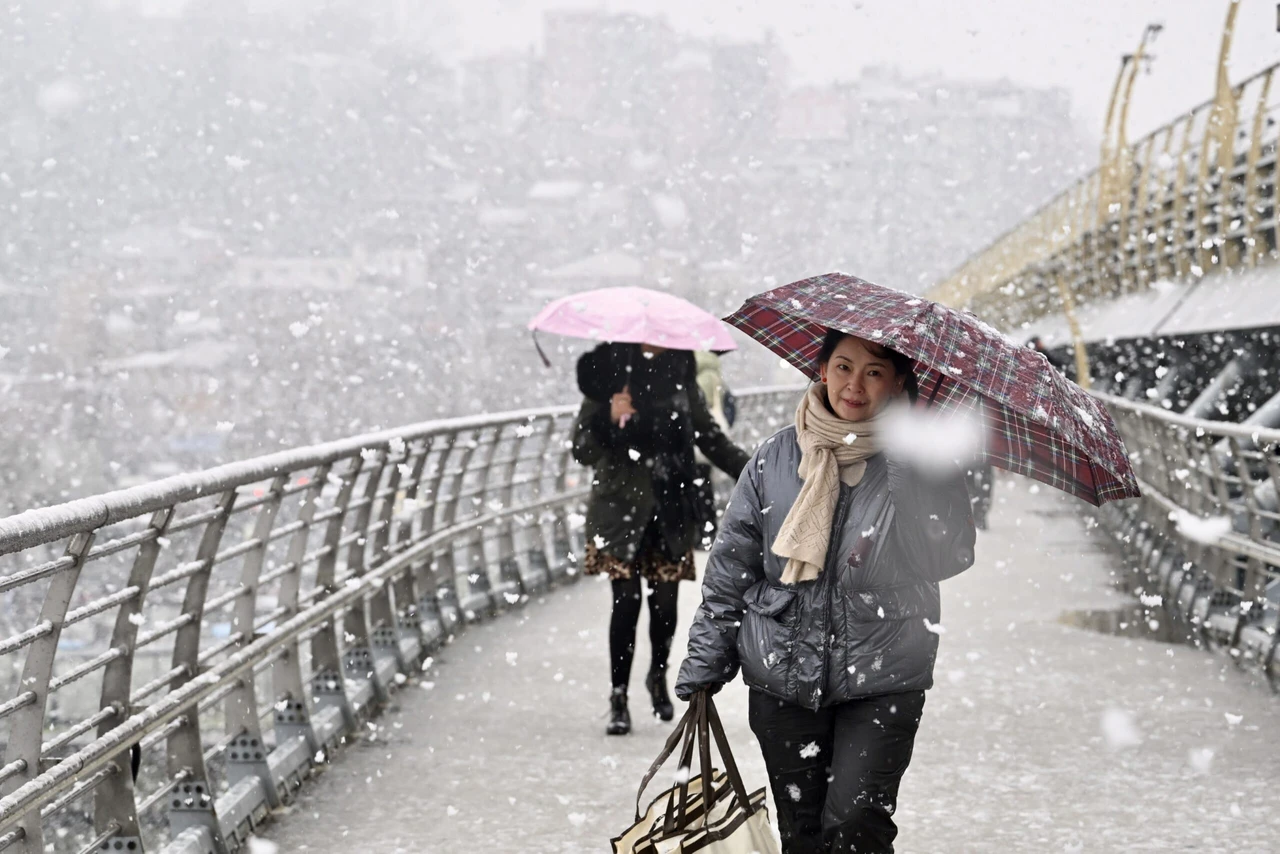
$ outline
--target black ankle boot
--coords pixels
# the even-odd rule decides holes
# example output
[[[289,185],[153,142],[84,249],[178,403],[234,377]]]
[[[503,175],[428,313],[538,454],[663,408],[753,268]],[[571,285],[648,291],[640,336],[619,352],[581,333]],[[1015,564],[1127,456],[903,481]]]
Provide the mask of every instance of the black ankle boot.
[[[659,719],[665,722],[671,721],[674,716],[674,708],[668,692],[664,671],[652,670],[646,678],[646,687],[650,694],[654,713]]]
[[[606,731],[608,735],[625,735],[631,732],[631,720],[628,708],[626,687],[614,687],[611,692],[610,699],[610,716]]]

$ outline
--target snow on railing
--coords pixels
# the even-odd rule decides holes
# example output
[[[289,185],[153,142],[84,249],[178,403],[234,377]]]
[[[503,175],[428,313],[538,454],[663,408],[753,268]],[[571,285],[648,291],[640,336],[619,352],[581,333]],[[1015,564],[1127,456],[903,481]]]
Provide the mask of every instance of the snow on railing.
[[[0,655],[8,659],[8,684],[0,683],[0,721],[8,729],[0,783],[0,849],[26,852],[111,850],[236,851],[272,808],[290,800],[312,770],[370,717],[434,647],[446,642],[463,624],[500,613],[576,576],[588,475],[570,458],[573,407],[557,407],[419,424],[259,458],[0,519]],[[788,421],[797,392],[789,388],[745,391],[739,395],[739,438],[750,443]]]
[[[1229,647],[1241,658],[1255,660],[1275,682],[1280,680],[1280,661],[1276,660],[1277,641],[1280,637],[1280,506],[1277,502],[1277,487],[1280,483],[1280,430],[1193,418],[1122,398],[1098,394],[1109,408],[1125,440],[1144,498],[1101,511],[1160,589],[1156,591],[1168,609],[1188,622],[1203,640]]]

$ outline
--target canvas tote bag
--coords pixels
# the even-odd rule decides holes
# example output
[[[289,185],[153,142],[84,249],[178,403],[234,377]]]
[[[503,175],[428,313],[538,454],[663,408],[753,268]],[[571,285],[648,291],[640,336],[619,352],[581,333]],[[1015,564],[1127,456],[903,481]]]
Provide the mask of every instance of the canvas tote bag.
[[[642,781],[637,795],[636,822],[612,841],[614,854],[781,854],[770,828],[763,787],[749,795],[729,748],[720,719],[708,692],[698,692],[690,701],[689,707]],[[679,746],[680,752],[675,785],[655,797],[643,812],[640,807],[644,789]],[[724,771],[713,769],[711,752],[713,738],[724,765]],[[693,777],[692,761],[695,751],[698,755],[701,773]]]

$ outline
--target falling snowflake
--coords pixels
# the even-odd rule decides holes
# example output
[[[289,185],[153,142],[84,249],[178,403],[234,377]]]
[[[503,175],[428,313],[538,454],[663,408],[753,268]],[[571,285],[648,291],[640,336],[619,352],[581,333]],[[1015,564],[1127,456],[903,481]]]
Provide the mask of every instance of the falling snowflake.
[[[1188,763],[1193,771],[1198,774],[1207,774],[1215,755],[1215,751],[1212,748],[1204,747],[1189,749],[1188,756]]]
[[[254,836],[249,836],[247,848],[249,854],[277,854],[279,847],[276,843]]]
[[[1108,746],[1113,750],[1132,748],[1141,744],[1143,737],[1130,714],[1126,711],[1116,708],[1106,709],[1102,717],[1101,726],[1104,738]]]
[[[800,757],[806,759],[814,758],[820,754],[820,748],[816,741],[802,746],[800,750]]]

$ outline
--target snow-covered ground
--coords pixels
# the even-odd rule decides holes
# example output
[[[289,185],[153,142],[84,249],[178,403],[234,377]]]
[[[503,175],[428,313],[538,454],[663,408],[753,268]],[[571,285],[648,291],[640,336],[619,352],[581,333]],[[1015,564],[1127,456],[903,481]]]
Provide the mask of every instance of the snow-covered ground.
[[[898,852],[970,852],[1265,851],[1280,834],[1280,812],[1272,808],[1280,776],[1275,749],[1280,707],[1270,693],[1222,658],[1187,648],[1072,629],[1058,619],[1065,611],[1114,607],[1127,602],[1109,583],[1124,567],[1097,531],[1088,531],[1067,498],[1010,478],[999,483],[991,530],[980,536],[978,565],[944,587],[942,647],[914,757],[900,793]],[[643,619],[632,689],[636,730],[626,739],[604,736],[607,687],[606,633],[609,604],[608,584],[591,578],[515,615],[469,630],[439,654],[420,682],[403,688],[367,740],[344,753],[265,834],[287,852],[601,852],[631,820],[636,786],[669,728],[646,716],[642,680],[648,653]],[[764,785],[764,769],[746,721],[746,690],[737,682],[721,693],[718,702],[748,785]],[[681,639],[699,595],[693,584],[683,589]]]

